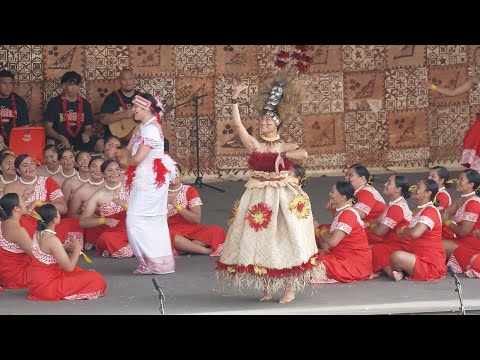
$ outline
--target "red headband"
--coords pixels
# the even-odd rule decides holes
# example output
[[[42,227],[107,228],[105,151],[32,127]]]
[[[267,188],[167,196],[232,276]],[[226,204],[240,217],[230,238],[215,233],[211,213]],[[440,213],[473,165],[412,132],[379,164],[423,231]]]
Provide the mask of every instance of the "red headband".
[[[145,110],[149,110],[151,105],[151,102],[148,100],[137,94],[132,102],[133,104],[138,106]]]

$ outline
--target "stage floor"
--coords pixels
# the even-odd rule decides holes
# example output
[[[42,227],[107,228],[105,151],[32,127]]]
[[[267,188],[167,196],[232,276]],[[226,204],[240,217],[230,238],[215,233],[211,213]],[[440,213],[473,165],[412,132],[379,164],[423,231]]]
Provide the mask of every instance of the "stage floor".
[[[153,286],[152,279],[157,278],[166,297],[166,314],[372,314],[453,313],[458,311],[460,305],[453,278],[449,275],[441,280],[429,282],[400,281],[394,282],[383,276],[378,279],[348,284],[310,285],[291,304],[281,304],[275,302],[261,303],[257,300],[262,294],[245,289],[242,293],[228,288],[223,289],[217,283],[214,263],[217,258],[201,255],[182,256],[176,259],[176,272],[168,275],[132,275],[137,263],[136,258],[126,259],[116,259],[97,257],[93,251],[87,251],[93,262],[89,265],[81,258],[78,264],[85,269],[94,269],[104,276],[108,284],[106,297],[88,301],[35,302],[26,299],[27,290],[5,290],[0,295],[0,314],[75,314],[79,315],[96,314],[100,315],[111,314],[125,315],[142,314],[160,314],[158,293]],[[242,196],[245,181],[225,181],[207,184],[226,189],[224,194],[207,187],[199,188],[203,203],[203,224],[217,224],[225,228],[235,199]],[[331,216],[324,209],[331,187],[341,177],[317,177],[311,179],[305,189],[312,201],[314,217],[321,223],[331,222]],[[464,303],[467,313],[480,311],[480,279],[469,279],[459,274],[462,285]],[[373,184],[380,192],[389,174],[381,174]],[[425,175],[424,173],[407,174],[412,184]],[[450,191],[453,199],[457,196],[454,189]],[[275,301],[282,295],[276,294]],[[458,171],[451,174],[456,177]]]

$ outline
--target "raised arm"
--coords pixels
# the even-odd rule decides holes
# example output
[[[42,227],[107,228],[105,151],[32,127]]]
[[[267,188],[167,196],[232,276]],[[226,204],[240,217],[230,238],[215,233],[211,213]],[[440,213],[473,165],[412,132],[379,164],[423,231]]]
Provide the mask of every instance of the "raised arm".
[[[246,147],[248,152],[251,153],[260,146],[258,142],[253,136],[251,136],[248,132],[241,121],[240,114],[238,107],[238,97],[240,93],[244,90],[248,88],[248,84],[242,83],[235,88],[232,97],[232,113],[233,127],[239,135],[240,139],[245,147]]]
[[[480,79],[479,76],[474,76],[469,79],[464,83],[457,87],[453,89],[446,88],[438,86],[432,83],[423,80],[420,84],[424,89],[435,91],[441,94],[448,96],[454,96],[465,93],[470,90],[474,87],[479,84]]]

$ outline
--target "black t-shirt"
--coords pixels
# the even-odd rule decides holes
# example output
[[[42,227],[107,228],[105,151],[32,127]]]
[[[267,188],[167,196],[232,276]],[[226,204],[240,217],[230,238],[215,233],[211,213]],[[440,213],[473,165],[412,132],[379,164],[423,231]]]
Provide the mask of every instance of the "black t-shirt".
[[[85,130],[85,126],[92,125],[94,123],[91,104],[85,99],[83,99],[83,116],[81,119],[81,128],[77,135],[73,138],[67,131],[62,106],[61,94],[60,94],[49,101],[45,115],[44,121],[53,123],[53,129],[59,134],[66,137],[76,150],[82,148],[82,139],[81,135]],[[71,131],[75,134],[77,130],[77,115],[79,101],[71,102],[67,100],[66,103],[68,123],[69,123]]]
[[[12,93],[14,96],[17,115],[15,121],[14,121],[14,115],[12,109],[12,104],[11,97],[4,98],[0,98],[0,133],[4,138],[6,144],[8,145],[11,131],[14,122],[15,122],[15,127],[30,125],[27,105],[23,98],[16,94],[17,93]]]
[[[120,110],[124,110],[117,95],[117,92],[120,96],[126,105],[127,109],[132,108],[132,102],[134,98],[138,93],[138,91],[135,91],[134,95],[130,97],[125,96],[121,90],[116,91],[113,92],[106,97],[101,107],[100,114],[112,114]],[[105,140],[111,136],[112,134],[110,130],[108,125],[103,125],[104,133],[103,137]]]

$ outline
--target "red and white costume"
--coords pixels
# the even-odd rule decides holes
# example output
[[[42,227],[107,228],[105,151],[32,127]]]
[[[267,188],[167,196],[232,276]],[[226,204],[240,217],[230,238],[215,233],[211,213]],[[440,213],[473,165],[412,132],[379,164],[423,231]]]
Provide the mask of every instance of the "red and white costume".
[[[101,230],[96,242],[96,246],[97,254],[106,257],[110,256],[114,258],[119,258],[132,257],[133,253],[128,241],[125,219],[126,219],[126,212],[124,208],[116,204],[112,200],[99,207],[99,211],[100,217],[111,218],[119,220],[119,223],[114,227],[110,227],[104,224],[96,227]],[[125,185],[122,185],[119,192],[119,197],[123,202],[128,202],[128,194],[125,188]]]
[[[436,198],[439,203],[438,209],[440,210],[445,209],[452,204],[452,201],[449,193],[446,191],[445,186],[444,186],[439,189],[439,190]],[[455,235],[451,229],[444,225],[442,225],[442,239],[447,240],[453,240],[455,237]]]
[[[349,206],[337,214],[329,230],[330,235],[335,230],[340,230],[346,234],[336,246],[330,248],[327,253],[319,254],[319,258],[325,266],[326,270],[327,280],[311,283],[322,283],[351,282],[369,279],[372,274],[372,253],[369,247],[367,237],[365,231],[363,222],[355,208]]]
[[[30,256],[23,251],[18,244],[9,242],[6,241],[0,232],[0,285],[7,289],[23,288],[27,288],[27,272],[30,262]]]
[[[172,159],[164,154],[164,137],[161,127],[156,118],[152,116],[150,120],[140,126],[140,130],[132,138],[130,143],[132,150],[132,155],[136,154],[141,144],[145,145],[151,148],[145,159],[137,166],[130,166],[126,174],[127,178],[126,182],[127,188],[130,192],[129,206],[127,212],[126,223],[129,242],[133,252],[140,262],[139,266],[133,273],[138,274],[163,274],[175,272],[175,263],[171,245],[167,220],[167,201],[170,176],[175,173],[175,164]]]
[[[408,238],[400,239],[396,231],[403,226],[408,226],[412,218],[412,213],[405,199],[401,196],[395,200],[390,202],[387,208],[380,217],[378,223],[386,226],[390,229],[382,238],[382,242],[376,243],[372,246],[373,270],[375,272],[379,271],[390,264],[390,257],[392,253],[399,250],[409,251],[410,243],[410,239]]]
[[[225,232],[221,227],[214,225],[191,224],[182,215],[177,212],[176,208],[172,205],[168,203],[168,223],[172,248],[174,247],[174,239],[177,234],[189,239],[198,240],[210,246],[213,250],[210,256],[220,256],[226,236]],[[203,204],[197,190],[191,186],[182,184],[177,192],[176,197],[177,204],[186,209],[190,209],[196,206],[202,206]]]
[[[447,269],[445,264],[446,260],[446,254],[442,242],[442,225],[441,216],[438,209],[430,202],[421,206],[419,211],[413,218],[408,227],[413,228],[418,223],[424,223],[428,228],[420,237],[412,239],[409,252],[415,255],[416,259],[413,276],[405,277],[409,280],[424,280],[422,281],[436,280],[445,277]]]
[[[38,180],[36,181],[33,194],[29,198],[25,200],[27,206],[28,206],[36,201],[48,202],[52,202],[59,198],[64,196],[58,184],[51,178],[42,176],[38,176]],[[56,227],[57,236],[63,244],[67,244],[74,239],[78,239],[82,245],[83,243],[83,228],[80,227],[79,222],[79,218],[62,218],[60,222]],[[28,216],[22,216],[19,223],[24,227],[32,238],[36,231],[38,220]]]
[[[451,266],[456,273],[464,272],[466,276],[480,278],[480,239],[473,236],[473,231],[480,230],[480,197],[475,196],[465,201],[462,207],[459,208],[455,215],[455,221],[459,226],[465,221],[474,222],[474,226],[471,232],[466,236],[462,237],[458,237],[453,241],[459,246],[452,254],[447,264]],[[470,261],[475,254],[477,256],[471,265],[470,265]],[[468,271],[466,268],[469,264],[471,267]]]
[[[32,255],[31,264],[27,273],[29,293],[28,300],[43,300],[48,301],[94,299],[105,295],[106,289],[106,283],[104,279],[100,274],[93,271],[86,271],[77,266],[72,272],[67,272],[60,266],[52,255],[46,254],[40,249],[37,238],[39,233],[36,233],[33,238]]]
[[[461,161],[461,165],[475,170],[480,172],[480,113],[478,113],[475,121],[464,136],[464,143]]]
[[[364,222],[370,222],[376,219],[383,213],[386,208],[386,204],[383,198],[379,192],[372,186],[367,183],[359,188],[355,191],[355,195],[357,198],[357,202],[353,206],[355,209],[363,211],[366,215],[363,219]],[[368,229],[365,229],[369,243],[371,244],[382,241],[382,239],[374,234]]]

